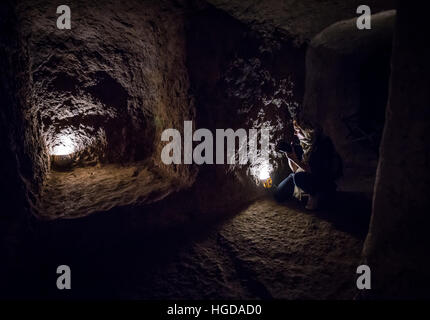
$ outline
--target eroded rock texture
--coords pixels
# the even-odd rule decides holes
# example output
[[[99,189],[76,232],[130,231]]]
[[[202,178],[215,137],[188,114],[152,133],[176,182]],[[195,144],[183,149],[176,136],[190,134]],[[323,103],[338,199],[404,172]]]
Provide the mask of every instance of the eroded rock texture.
[[[36,4],[32,2],[20,5],[19,10],[23,18],[22,36],[28,38],[33,99],[31,109],[41,119],[41,129],[47,147],[50,152],[64,135],[70,136],[78,154],[78,162],[96,161],[106,163],[130,162],[151,157],[159,164],[160,158],[153,156],[156,146],[162,128],[180,127],[182,118],[192,118],[193,111],[188,96],[188,78],[184,63],[185,59],[183,21],[180,10],[176,11],[165,4],[130,2],[126,4],[103,1],[90,4],[77,1],[71,5],[73,16],[73,28],[69,31],[58,30],[54,24],[56,20],[55,5],[47,1]]]
[[[1,71],[0,99],[1,103],[0,122],[0,145],[2,152],[0,159],[0,188],[2,203],[2,208],[0,212],[0,226],[1,232],[0,250],[1,258],[4,263],[0,266],[2,274],[9,274],[13,270],[13,266],[19,259],[18,249],[21,241],[21,237],[27,230],[27,221],[31,214],[31,199],[34,200],[39,190],[35,187],[42,183],[42,178],[46,171],[46,166],[41,165],[45,156],[43,150],[37,142],[41,139],[40,133],[34,127],[28,126],[29,120],[25,115],[24,111],[28,103],[29,89],[27,85],[29,75],[27,65],[28,57],[23,50],[24,42],[19,35],[17,17],[14,11],[14,6],[9,3],[0,3],[0,21],[1,25],[0,38],[1,45],[0,56]]]
[[[35,165],[43,169],[32,182],[38,186],[43,184],[41,196],[35,202],[40,203],[42,214],[56,207],[51,205],[52,195],[58,204],[66,202],[65,210],[53,211],[59,217],[73,209],[73,203],[83,198],[99,197],[103,194],[79,188],[90,173],[80,175],[75,171],[75,185],[68,184],[69,188],[81,190],[82,194],[72,202],[66,189],[62,198],[60,175],[48,171],[50,163],[48,155],[57,154],[57,150],[67,149],[67,153],[73,153],[74,167],[85,167],[108,164],[131,166],[131,174],[138,175],[139,167],[153,168],[167,180],[178,179],[171,191],[182,185],[190,185],[194,179],[193,168],[186,166],[166,166],[161,161],[160,155],[162,146],[160,142],[161,131],[169,127],[181,130],[184,120],[194,120],[194,109],[192,100],[188,93],[189,83],[185,60],[184,9],[169,2],[131,2],[125,4],[114,1],[102,1],[91,3],[76,1],[71,4],[73,26],[72,30],[57,30],[56,25],[56,4],[49,1],[30,1],[21,3],[15,8],[19,21],[21,38],[27,40],[21,49],[25,52],[29,75],[25,83],[28,92],[25,96],[27,104],[24,113],[27,122],[25,126],[37,131],[33,138],[37,149],[33,149],[35,155],[42,154],[35,159]],[[115,187],[121,184],[114,167],[111,167],[112,176],[106,171],[103,180],[121,193],[127,192],[127,188]],[[107,192],[105,199],[111,206],[129,204],[123,197]],[[93,206],[87,202],[85,206],[88,212],[103,210],[103,206]],[[146,193],[138,188],[129,191],[137,197]],[[78,210],[78,215],[84,214],[83,210]],[[144,179],[150,187],[151,182]]]
[[[192,15],[188,27],[188,65],[192,90],[196,103],[196,126],[208,128],[214,132],[217,128],[250,129],[270,128],[271,138],[269,167],[276,176],[275,168],[283,166],[275,149],[276,143],[286,137],[291,138],[291,128],[289,108],[297,108],[303,93],[304,48],[294,48],[290,43],[268,39],[221,11],[209,7]],[[261,184],[258,178],[259,162],[250,166],[218,166],[214,168],[201,168],[201,176],[211,175],[218,184],[223,184],[226,176],[233,181],[233,185],[240,185],[248,194],[255,193],[255,184]],[[224,195],[230,199],[231,190]],[[203,192],[199,197],[207,197]],[[285,59],[286,55],[292,59]]]

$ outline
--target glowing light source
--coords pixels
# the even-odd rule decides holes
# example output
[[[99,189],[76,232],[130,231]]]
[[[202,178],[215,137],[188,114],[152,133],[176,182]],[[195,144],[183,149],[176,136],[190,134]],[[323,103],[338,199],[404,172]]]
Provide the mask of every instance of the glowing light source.
[[[70,136],[65,135],[61,135],[57,140],[55,145],[52,149],[51,154],[55,156],[62,156],[69,155],[75,152],[76,147]]]
[[[260,180],[268,180],[266,179],[270,178],[270,171],[269,166],[263,164],[259,170],[259,174],[258,175]]]
[[[272,187],[273,182],[271,177],[270,176],[272,169],[271,165],[267,162],[265,161],[261,164],[260,164],[257,170],[257,175],[259,179],[262,183],[264,188],[269,189]]]

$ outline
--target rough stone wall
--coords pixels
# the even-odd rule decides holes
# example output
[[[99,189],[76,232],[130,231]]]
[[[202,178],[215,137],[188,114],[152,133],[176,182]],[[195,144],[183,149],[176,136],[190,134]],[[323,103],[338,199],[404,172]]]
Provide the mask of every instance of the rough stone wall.
[[[363,91],[371,90],[373,86],[376,94],[371,94],[371,99],[376,105],[370,107],[366,106],[371,112],[364,117],[368,119],[377,118],[380,113],[384,113],[388,91],[389,68],[395,12],[395,10],[380,13],[372,16],[372,29],[359,31],[356,26],[356,19],[347,20],[336,23],[322,31],[312,40],[307,52],[306,63],[306,88],[303,105],[303,110],[305,117],[321,125],[324,130],[331,138],[345,161],[354,165],[368,164],[373,162],[372,166],[376,168],[376,153],[371,153],[361,148],[359,144],[351,144],[352,137],[348,137],[349,131],[343,118],[353,115],[366,105]],[[363,77],[363,72],[369,68],[369,77]]]
[[[27,231],[28,221],[31,215],[31,208],[37,197],[47,167],[44,160],[47,156],[39,144],[41,137],[37,127],[37,119],[24,113],[28,105],[30,76],[28,71],[29,67],[29,58],[25,48],[25,42],[21,37],[16,9],[13,2],[1,2],[0,7],[0,67],[1,71],[0,76],[0,148],[1,152],[0,163],[0,200],[1,204],[0,217],[0,259],[3,263],[0,266],[2,276],[9,274],[14,263],[19,263],[17,248],[21,246],[22,236]]]
[[[238,21],[221,10],[208,6],[192,14],[188,22],[187,37],[188,70],[190,75],[191,89],[195,98],[196,112],[196,128],[209,128],[214,134],[216,129],[233,129],[270,128],[272,144],[270,166],[273,166],[272,177],[278,173],[275,169],[283,164],[274,149],[276,142],[288,135],[289,106],[297,107],[302,95],[304,67],[304,49],[293,47],[290,42],[276,41]],[[258,162],[250,165],[218,165],[200,166],[196,197],[201,204],[204,211],[225,207],[245,202],[250,197],[264,190],[258,177]],[[213,186],[217,186],[217,192],[220,196],[216,202],[212,201]]]
[[[48,152],[57,146],[64,134],[72,138],[75,147],[77,162],[82,165],[94,163],[125,163],[139,160],[152,159],[157,165],[162,166],[160,159],[160,138],[162,130],[169,128],[181,128],[184,120],[192,120],[194,116],[192,104],[188,95],[188,77],[185,65],[185,47],[183,10],[168,1],[126,2],[101,0],[89,3],[85,1],[74,1],[69,4],[72,14],[72,30],[60,30],[56,29],[56,3],[51,1],[29,1],[18,4],[21,21],[22,37],[26,39],[31,60],[30,70],[33,83],[30,103],[31,113],[37,116],[41,123],[40,129]],[[163,166],[166,172],[180,175],[185,179],[189,170],[184,166],[177,168]]]
[[[96,2],[74,1],[69,4],[72,10],[72,30],[57,30],[56,25],[56,13],[57,3],[50,1],[11,1],[3,4],[1,44],[2,65],[1,90],[2,99],[1,120],[1,145],[4,152],[1,169],[1,189],[6,209],[1,213],[15,218],[22,212],[24,218],[28,218],[29,209],[40,202],[41,187],[46,184],[50,169],[49,153],[55,145],[56,137],[64,133],[75,139],[74,144],[81,150],[76,156],[81,166],[101,162],[126,166],[132,161],[145,160],[149,170],[154,166],[161,175],[189,186],[194,182],[195,168],[184,165],[174,166],[164,166],[160,157],[162,145],[160,138],[162,130],[169,128],[181,129],[185,120],[194,120],[194,106],[188,92],[189,86],[187,69],[185,65],[185,49],[184,14],[187,9],[185,5],[168,1],[126,2],[101,0]]]
[[[20,199],[22,194],[26,199],[34,200],[48,168],[47,161],[47,155],[41,143],[41,135],[39,129],[39,120],[31,111],[31,77],[29,71],[29,57],[19,24],[19,19],[13,3],[4,3],[4,9],[3,31],[1,40],[2,48],[2,75],[1,79],[2,105],[1,119],[2,123],[2,148],[5,154],[2,158],[7,164],[0,166],[4,172],[2,183],[6,193],[18,191],[13,188],[7,187],[13,185],[21,185],[21,195],[15,194],[12,199]],[[20,203],[20,208],[25,207],[30,203]],[[20,200],[12,206],[16,207]],[[11,200],[6,197],[7,203]]]
[[[386,115],[386,122],[380,150],[380,156],[374,193],[373,212],[369,233],[365,244],[364,255],[372,271],[373,289],[368,292],[368,296],[390,298],[429,298],[430,278],[429,274],[430,266],[429,250],[430,234],[428,230],[430,223],[429,207],[430,202],[428,193],[430,189],[430,90],[429,76],[430,72],[430,48],[422,36],[429,33],[427,13],[422,3],[410,3],[399,1],[399,5],[394,39],[389,100]]]

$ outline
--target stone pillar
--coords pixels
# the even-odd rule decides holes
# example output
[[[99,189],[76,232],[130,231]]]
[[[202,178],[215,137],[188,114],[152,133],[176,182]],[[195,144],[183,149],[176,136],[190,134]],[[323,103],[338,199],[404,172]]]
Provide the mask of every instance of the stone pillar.
[[[372,270],[372,289],[365,293],[371,298],[407,298],[430,297],[430,123],[430,47],[428,43],[429,29],[428,14],[424,7],[423,3],[399,1],[393,46],[392,69],[385,127],[380,149],[380,156],[374,192],[373,210],[369,233],[365,242],[364,253],[365,260]]]

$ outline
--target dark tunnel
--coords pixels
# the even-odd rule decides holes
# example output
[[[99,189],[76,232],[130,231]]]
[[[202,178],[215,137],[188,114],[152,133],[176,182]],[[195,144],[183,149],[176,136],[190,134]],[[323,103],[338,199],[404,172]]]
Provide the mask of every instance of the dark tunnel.
[[[430,50],[423,37],[429,34],[424,11],[419,4],[382,0],[371,1],[371,30],[357,30],[357,1],[266,1],[176,0],[148,1],[70,1],[71,29],[57,28],[57,2],[48,0],[3,1],[0,5],[0,100],[0,220],[0,299],[262,299],[315,300],[428,299],[430,282],[429,233],[429,96]],[[342,161],[342,174],[335,178],[335,191],[315,210],[309,210],[314,193],[300,190],[299,173],[293,170],[280,144],[297,140],[296,118],[311,124],[325,134]],[[281,182],[291,173],[295,174],[294,196],[300,200],[276,201]],[[68,265],[73,272],[73,290],[57,290],[57,266]],[[269,132],[265,159],[257,156],[242,164],[238,159],[241,150],[250,151],[252,144],[263,149],[264,132]],[[372,271],[372,290],[361,290],[356,286],[357,266],[368,265]],[[197,133],[212,140],[215,150],[205,149],[200,157],[214,161],[196,164]],[[219,144],[220,129],[245,133],[245,139],[232,138],[236,154],[228,154],[229,143]],[[181,135],[179,147],[166,152],[166,129]],[[174,158],[177,151],[180,157],[167,164],[162,155]],[[188,133],[194,140],[187,145]]]

